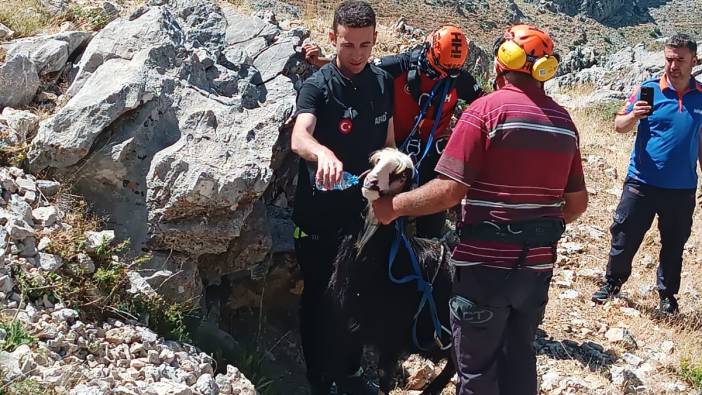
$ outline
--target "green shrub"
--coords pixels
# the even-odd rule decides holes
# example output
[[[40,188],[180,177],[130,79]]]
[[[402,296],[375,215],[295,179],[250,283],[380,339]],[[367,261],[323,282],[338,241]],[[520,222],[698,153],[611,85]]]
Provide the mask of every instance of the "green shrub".
[[[0,322],[0,328],[6,331],[6,338],[0,345],[0,349],[7,352],[11,352],[21,345],[28,345],[34,343],[36,339],[27,331],[19,320],[15,319],[8,323],[4,323]]]
[[[683,379],[685,380],[695,388],[702,391],[702,364],[693,364],[687,360],[682,360],[680,367],[680,373]]]

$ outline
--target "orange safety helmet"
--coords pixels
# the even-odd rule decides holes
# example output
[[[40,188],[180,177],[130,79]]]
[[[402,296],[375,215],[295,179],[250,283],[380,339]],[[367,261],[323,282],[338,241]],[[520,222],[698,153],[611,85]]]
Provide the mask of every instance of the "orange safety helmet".
[[[468,42],[465,35],[461,29],[454,25],[446,25],[436,30],[429,35],[426,40],[427,49],[426,52],[426,59],[429,66],[439,74],[438,78],[443,78],[449,75],[456,76],[463,66],[469,54]]]
[[[554,77],[558,68],[558,58],[554,53],[554,44],[549,34],[531,25],[517,25],[507,29],[503,36],[496,41],[495,51],[496,61],[499,67],[508,71],[515,71],[529,74],[535,79],[543,82]]]

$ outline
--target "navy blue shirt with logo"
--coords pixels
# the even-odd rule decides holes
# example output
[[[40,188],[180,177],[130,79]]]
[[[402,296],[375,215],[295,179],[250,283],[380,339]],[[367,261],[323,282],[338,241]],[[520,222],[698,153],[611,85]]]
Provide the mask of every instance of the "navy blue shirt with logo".
[[[343,164],[345,171],[358,175],[370,168],[368,159],[371,153],[384,147],[387,135],[388,123],[392,116],[393,106],[393,81],[389,74],[369,63],[362,72],[350,78],[344,77],[333,61],[322,67],[305,81],[298,95],[296,114],[307,113],[315,114],[317,120],[313,136],[318,142],[331,150]],[[307,234],[319,234],[354,228],[360,217],[365,204],[358,187],[342,191],[318,191],[312,186],[316,165],[301,158],[292,220]]]

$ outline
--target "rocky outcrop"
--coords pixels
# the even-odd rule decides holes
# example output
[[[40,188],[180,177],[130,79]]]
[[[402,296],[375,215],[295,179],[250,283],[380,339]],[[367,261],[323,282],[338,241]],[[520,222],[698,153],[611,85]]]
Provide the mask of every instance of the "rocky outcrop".
[[[582,1],[566,0],[531,0],[527,2],[537,3],[541,9],[556,13],[564,13],[571,16],[578,14],[586,15],[606,25],[615,26],[625,26],[652,20],[646,11],[646,5],[640,6],[640,0],[586,0]]]
[[[593,50],[586,48],[580,48],[571,52],[563,60],[563,71],[569,71],[546,83],[546,88],[548,92],[558,97],[560,101],[570,105],[585,106],[593,103],[624,99],[642,82],[648,79],[661,76],[664,70],[664,56],[662,50],[650,51],[643,43],[632,47],[627,47],[603,59],[598,57]],[[586,86],[596,88],[594,92],[588,95],[581,95],[577,99],[577,103],[569,98],[563,97],[560,93],[579,86]],[[694,69],[693,75],[700,74]]]
[[[2,49],[6,52],[4,64],[0,65],[0,89],[3,93],[0,97],[0,107],[18,107],[30,104],[34,98],[40,86],[40,78],[64,70],[68,61],[75,53],[80,48],[92,37],[92,33],[75,31],[70,31],[51,35],[26,38],[3,44]]]
[[[272,243],[265,205],[278,198],[277,192],[262,200],[287,154],[287,136],[280,129],[293,111],[298,75],[308,70],[295,48],[309,33],[301,28],[284,31],[276,25],[204,1],[152,1],[126,18],[111,22],[91,40],[75,65],[65,107],[41,124],[28,156],[31,170],[46,170],[73,183],[100,212],[109,216],[120,239],[130,238],[134,249],[147,249],[171,258],[166,266],[183,277],[171,291],[185,298],[197,295],[201,291],[200,270],[214,283],[223,275],[251,267],[268,256]],[[247,245],[249,240],[256,240],[255,247]]]
[[[61,71],[66,65],[69,59],[76,51],[87,43],[93,35],[92,33],[79,31],[69,31],[46,36],[38,36],[18,40],[3,46],[7,52],[7,57],[10,58],[19,54],[26,56],[35,66],[39,75],[44,75]]]

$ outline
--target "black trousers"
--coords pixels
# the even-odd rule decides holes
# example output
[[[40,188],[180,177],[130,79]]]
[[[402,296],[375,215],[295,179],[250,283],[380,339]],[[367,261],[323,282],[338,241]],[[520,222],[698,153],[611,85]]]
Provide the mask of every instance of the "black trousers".
[[[537,391],[536,358],[533,343],[538,326],[543,319],[548,298],[548,291],[553,271],[541,272],[523,269],[495,269],[482,266],[457,267],[452,297],[449,302],[455,359],[458,374],[457,395],[535,395]]]
[[[443,211],[433,214],[415,218],[416,236],[424,238],[441,238],[443,235],[442,231],[446,220],[447,212]],[[420,165],[419,170],[419,174],[418,185],[421,186],[436,178],[437,174],[434,170],[439,159],[440,155],[436,148],[437,144],[442,150],[445,145],[446,140],[440,140],[428,151],[427,155]]]
[[[342,237],[311,235],[295,239],[295,252],[304,280],[304,288],[301,296],[300,309],[300,329],[303,352],[307,369],[307,378],[313,385],[325,382],[331,382],[356,373],[360,366],[362,351],[362,344],[341,322],[337,322],[330,303],[325,294],[333,269],[333,263]]]
[[[628,177],[625,181],[621,199],[615,213],[613,223],[610,229],[612,237],[606,276],[608,283],[623,284],[631,274],[633,258],[639,247],[655,216],[658,215],[658,226],[661,237],[661,245],[657,275],[657,287],[661,296],[673,296],[679,291],[683,249],[686,242],[690,236],[695,205],[695,189],[663,189],[644,184]]]

